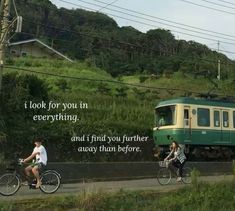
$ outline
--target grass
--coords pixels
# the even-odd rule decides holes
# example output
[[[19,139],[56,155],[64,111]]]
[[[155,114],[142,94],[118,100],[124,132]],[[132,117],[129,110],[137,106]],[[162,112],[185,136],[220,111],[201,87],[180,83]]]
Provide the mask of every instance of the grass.
[[[75,62],[73,63],[65,61],[59,60],[40,59],[26,58],[18,58],[10,61],[9,65],[27,69],[44,73],[49,73],[71,77],[84,78],[98,79],[103,80],[116,80],[112,76],[103,70],[95,67],[89,67],[86,63],[82,62]],[[67,84],[70,89],[78,89],[82,90],[87,91],[87,90],[92,91],[97,87],[95,83],[84,80],[77,80],[69,79],[61,78],[66,80]],[[62,79],[59,77],[50,76],[41,74],[36,74],[41,78],[46,81],[50,88],[56,91],[58,88],[56,84]],[[4,72],[11,72],[16,70],[7,68]],[[28,72],[20,71],[22,70],[17,70],[20,74],[29,74]],[[35,73],[30,73],[31,75]]]
[[[225,210],[230,211],[234,210],[235,204],[235,194],[234,190],[235,186],[235,182],[221,182],[215,184],[199,183],[197,190],[190,186],[185,187],[178,190],[165,193],[160,193],[157,191],[123,191],[108,193],[99,191],[94,193],[92,192],[85,192],[77,194],[62,196],[52,196],[42,200],[38,199],[24,200],[25,201],[0,202],[0,210],[4,211],[23,210],[65,210],[103,211],[117,210],[119,211],[123,210],[132,211],[146,211],[150,210],[163,211],[186,211],[190,210],[201,211],[217,211]]]
[[[8,61],[8,65],[16,66],[22,68],[26,68],[31,70],[75,77],[96,79],[103,80],[121,81],[122,82],[156,87],[175,88],[181,89],[190,92],[200,92],[205,93],[213,89],[214,85],[210,81],[210,80],[203,77],[198,77],[196,78],[192,75],[188,74],[184,74],[181,72],[176,72],[170,75],[157,76],[136,74],[129,76],[123,76],[115,78],[105,71],[99,68],[91,66],[87,63],[78,61],[73,63],[61,60],[38,59],[29,58],[19,58]],[[65,79],[69,89],[75,91],[83,91],[94,92],[100,86],[100,82],[80,80]],[[136,88],[143,91],[142,95],[143,95],[148,99],[165,99],[184,95],[185,91],[178,91],[150,90],[147,93],[145,88]],[[218,87],[214,92],[226,95],[235,95],[234,79],[232,78],[222,81],[217,81],[216,79],[212,80],[217,83]],[[46,81],[50,88],[56,91],[60,90],[59,89],[57,84],[61,82],[61,78],[38,74],[38,76]],[[115,94],[115,89],[124,86],[119,84],[104,82],[106,88],[110,89],[111,94]],[[127,91],[128,97],[135,97],[141,95],[132,87],[129,86]],[[5,72],[10,72],[15,71],[12,69],[6,69]],[[19,71],[22,75],[27,72]],[[142,82],[141,79],[145,78]]]
[[[215,88],[214,84],[208,79],[203,77],[199,77],[195,78],[194,75],[188,74],[184,74],[180,72],[175,72],[175,73],[169,76],[153,77],[152,78],[150,74],[148,77],[146,75],[144,76],[148,78],[142,83],[141,84],[143,85],[157,87],[164,87],[168,89],[181,89],[186,91],[189,92],[206,93],[210,91],[211,90],[213,90],[212,94],[213,93],[217,93],[217,94],[230,96],[235,95],[235,91],[234,80],[233,78],[226,79],[228,80],[219,81],[215,79],[211,78],[218,86],[218,88]],[[160,99],[164,99],[166,98],[178,96],[184,94],[184,91],[183,92],[173,91],[169,93],[166,91],[160,91],[159,96]],[[140,77],[143,75],[134,75],[130,76],[125,76],[121,77],[122,81],[129,83],[140,83]]]

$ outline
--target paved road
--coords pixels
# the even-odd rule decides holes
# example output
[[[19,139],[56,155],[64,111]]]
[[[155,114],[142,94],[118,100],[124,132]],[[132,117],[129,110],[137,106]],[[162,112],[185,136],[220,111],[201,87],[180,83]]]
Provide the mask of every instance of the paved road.
[[[88,193],[92,192],[109,191],[119,191],[120,189],[125,190],[157,190],[161,192],[165,192],[178,189],[186,185],[181,183],[176,183],[174,178],[169,185],[163,186],[159,185],[156,179],[140,179],[138,180],[113,181],[97,182],[84,183],[68,184],[63,184],[58,191],[50,196],[63,195],[74,194],[84,192]],[[29,190],[28,187],[21,187],[21,189],[13,196],[8,197],[0,196],[0,200],[17,200],[35,198],[43,198],[48,197],[49,195],[43,193],[39,190]],[[198,181],[214,182],[226,180],[232,180],[234,176],[228,175],[224,176],[212,176],[200,177]]]

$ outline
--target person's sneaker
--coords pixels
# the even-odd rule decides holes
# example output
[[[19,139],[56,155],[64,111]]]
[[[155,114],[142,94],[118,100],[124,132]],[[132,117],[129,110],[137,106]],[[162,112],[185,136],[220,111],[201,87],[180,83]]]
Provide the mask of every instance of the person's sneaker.
[[[182,177],[178,177],[176,181],[179,182],[183,181],[182,180]]]
[[[36,185],[36,189],[38,189],[41,185],[41,181],[38,181]]]

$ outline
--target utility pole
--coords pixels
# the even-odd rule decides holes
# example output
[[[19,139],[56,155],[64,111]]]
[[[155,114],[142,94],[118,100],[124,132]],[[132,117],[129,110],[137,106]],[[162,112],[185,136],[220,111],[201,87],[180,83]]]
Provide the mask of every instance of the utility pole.
[[[16,26],[15,31],[15,33],[20,33],[22,29],[22,16],[19,16],[16,7],[15,0],[1,0],[0,9],[0,94],[2,90],[2,79],[4,64],[5,54],[5,50],[8,43],[9,42],[8,37],[8,33],[13,31],[13,27]],[[15,8],[16,17],[12,20],[11,21],[9,20],[10,14],[10,6],[11,2],[13,2],[14,10]]]
[[[217,79],[220,80],[221,78],[221,71],[220,60],[218,57],[218,72]],[[217,44],[218,46],[218,52],[219,54],[220,46],[220,42],[219,40]]]
[[[1,2],[0,15],[1,19],[0,26],[0,93],[2,89],[2,79],[4,63],[5,51],[6,44],[8,31],[9,31],[9,27],[10,23],[8,17],[9,19],[10,11],[10,0],[2,0]]]

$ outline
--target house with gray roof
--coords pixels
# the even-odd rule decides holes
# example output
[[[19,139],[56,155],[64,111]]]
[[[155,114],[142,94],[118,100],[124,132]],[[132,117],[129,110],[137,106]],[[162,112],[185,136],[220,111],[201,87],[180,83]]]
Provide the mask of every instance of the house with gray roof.
[[[23,56],[29,56],[39,58],[59,59],[63,59],[72,62],[74,61],[72,60],[63,54],[51,47],[46,44],[38,39],[30,39],[28,40],[21,41],[10,43],[9,42],[8,49],[8,53],[12,56],[20,57]]]

